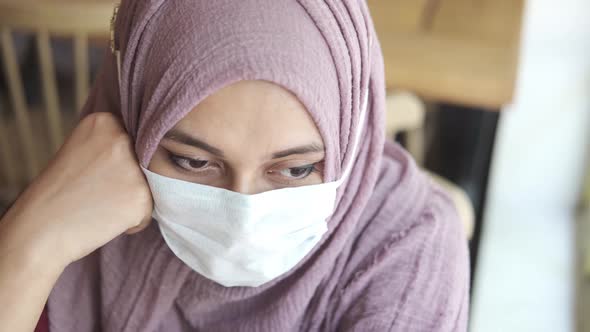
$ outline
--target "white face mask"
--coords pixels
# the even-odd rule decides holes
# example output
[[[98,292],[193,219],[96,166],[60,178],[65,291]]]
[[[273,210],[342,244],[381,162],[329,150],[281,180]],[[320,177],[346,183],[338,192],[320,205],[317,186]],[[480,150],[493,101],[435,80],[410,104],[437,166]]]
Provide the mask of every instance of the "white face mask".
[[[202,275],[224,286],[258,286],[275,278],[294,267],[321,239],[327,228],[326,220],[332,214],[337,186],[335,182],[313,186],[298,187],[266,192],[254,195],[246,195],[218,188],[167,178],[144,169],[152,192],[155,204],[153,216],[158,222],[165,241],[174,253],[187,265]]]
[[[239,286],[257,287],[278,277],[293,268],[315,247],[327,231],[327,219],[333,214],[338,188],[350,172],[353,163],[350,162],[340,180],[316,185],[280,189],[253,195],[246,195],[219,188],[192,183],[165,177],[142,168],[147,178],[154,200],[153,216],[157,221],[162,234],[167,244],[177,257],[198,273],[226,287]],[[352,152],[355,155],[365,116],[367,100],[366,96]]]

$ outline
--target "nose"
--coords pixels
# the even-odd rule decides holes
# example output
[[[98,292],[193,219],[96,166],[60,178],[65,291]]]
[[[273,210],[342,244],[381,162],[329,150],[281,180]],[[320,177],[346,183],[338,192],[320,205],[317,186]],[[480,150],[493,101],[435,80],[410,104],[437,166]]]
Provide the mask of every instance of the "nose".
[[[257,194],[265,190],[259,187],[255,178],[245,175],[238,175],[234,176],[230,184],[227,189],[239,193],[249,195]]]

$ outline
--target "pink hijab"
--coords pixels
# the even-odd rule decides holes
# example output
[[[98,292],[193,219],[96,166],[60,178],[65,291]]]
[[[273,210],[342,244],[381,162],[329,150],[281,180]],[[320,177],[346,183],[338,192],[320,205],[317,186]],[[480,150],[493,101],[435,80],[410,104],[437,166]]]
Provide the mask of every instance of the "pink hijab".
[[[266,80],[286,88],[301,100],[318,126],[326,148],[326,181],[340,178],[344,165],[354,161],[352,174],[340,189],[336,211],[328,223],[329,231],[315,249],[291,271],[262,286],[225,288],[201,276],[186,266],[167,248],[155,224],[136,236],[121,236],[86,258],[69,266],[56,285],[49,299],[50,331],[330,331],[334,330],[461,331],[466,327],[468,284],[467,250],[456,215],[446,196],[434,188],[399,147],[385,142],[383,129],[385,100],[382,54],[366,4],[360,0],[123,0],[117,17],[115,41],[122,53],[121,84],[117,85],[117,72],[114,57],[108,55],[83,113],[110,111],[120,116],[133,139],[140,165],[147,166],[162,137],[199,102],[222,87],[240,80]],[[362,100],[368,91],[369,100],[364,127],[359,129]],[[357,155],[351,155],[354,132],[363,130]]]

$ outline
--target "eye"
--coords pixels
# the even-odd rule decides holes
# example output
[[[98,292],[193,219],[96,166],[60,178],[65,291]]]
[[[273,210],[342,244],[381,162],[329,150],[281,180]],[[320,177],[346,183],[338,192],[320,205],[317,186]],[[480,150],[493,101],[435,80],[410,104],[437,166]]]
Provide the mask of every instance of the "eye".
[[[315,171],[316,170],[315,165],[311,165],[300,167],[296,167],[284,169],[280,171],[280,174],[287,177],[294,179],[301,179],[305,178]]]
[[[170,158],[173,163],[177,166],[184,170],[189,171],[201,171],[216,167],[216,165],[207,160],[194,159],[181,156],[172,154],[170,154]]]

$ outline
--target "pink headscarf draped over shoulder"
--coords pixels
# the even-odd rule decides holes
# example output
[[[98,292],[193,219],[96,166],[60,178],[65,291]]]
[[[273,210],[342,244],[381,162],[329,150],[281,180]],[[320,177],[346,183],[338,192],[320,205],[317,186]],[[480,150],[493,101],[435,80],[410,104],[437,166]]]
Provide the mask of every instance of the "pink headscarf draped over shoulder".
[[[332,331],[339,330],[382,331],[465,331],[468,299],[468,268],[466,248],[455,212],[446,196],[433,187],[404,152],[392,143],[385,143],[383,130],[385,101],[385,91],[382,55],[366,4],[361,0],[123,0],[117,17],[115,41],[121,51],[120,85],[114,56],[107,56],[84,110],[84,114],[106,111],[119,115],[133,140],[140,164],[147,167],[162,137],[198,103],[222,87],[241,80],[265,80],[279,85],[290,91],[304,104],[320,131],[326,148],[325,181],[332,181],[340,177],[346,164],[353,163],[351,175],[340,189],[335,213],[328,222],[329,231],[311,253],[289,272],[260,287],[224,287],[199,275],[185,265],[168,249],[156,225],[135,236],[121,236],[91,255],[69,266],[57,283],[49,299],[50,331]],[[368,106],[364,122],[360,122],[361,106],[368,93]],[[362,132],[356,155],[351,155],[356,131]]]

